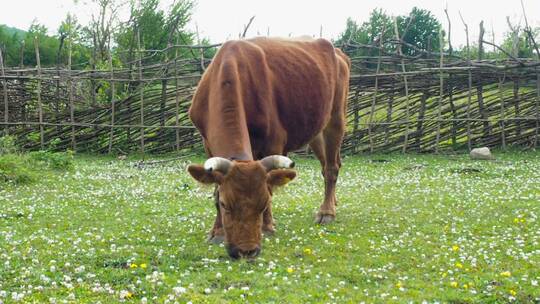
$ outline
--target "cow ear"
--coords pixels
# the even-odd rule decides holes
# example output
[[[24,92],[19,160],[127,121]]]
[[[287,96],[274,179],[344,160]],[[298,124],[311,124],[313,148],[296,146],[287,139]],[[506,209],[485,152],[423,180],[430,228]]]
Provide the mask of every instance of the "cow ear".
[[[268,173],[267,176],[267,183],[271,186],[273,187],[278,186],[282,186],[286,184],[292,180],[296,177],[296,171],[289,169],[276,169],[278,170],[273,170]]]
[[[223,175],[221,172],[217,171],[210,171],[210,172],[206,170],[205,169],[203,165],[192,164],[193,165],[189,165],[187,169],[189,173],[193,178],[201,183],[206,184],[221,184],[223,180]]]

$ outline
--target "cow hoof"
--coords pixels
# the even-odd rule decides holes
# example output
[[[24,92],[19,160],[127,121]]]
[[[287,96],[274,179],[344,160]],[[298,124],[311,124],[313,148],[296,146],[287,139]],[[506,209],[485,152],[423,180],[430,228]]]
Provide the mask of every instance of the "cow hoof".
[[[263,232],[264,236],[269,237],[270,237],[274,236],[275,232],[276,231],[272,228],[268,229],[264,228],[266,229],[263,229]]]
[[[223,243],[225,239],[224,235],[209,235],[209,236],[207,240],[209,243],[218,245],[219,244]]]
[[[315,223],[323,225],[326,224],[333,222],[335,219],[335,215],[327,214],[322,214],[318,213],[316,216],[315,221]]]

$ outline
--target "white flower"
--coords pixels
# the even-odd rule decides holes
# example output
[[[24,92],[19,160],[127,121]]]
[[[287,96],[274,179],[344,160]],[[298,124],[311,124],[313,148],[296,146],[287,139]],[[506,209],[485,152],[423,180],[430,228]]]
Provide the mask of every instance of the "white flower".
[[[211,289],[210,288],[206,288],[204,291],[205,294],[210,294],[211,293]]]
[[[119,295],[120,299],[124,299],[128,298],[132,296],[132,293],[126,290],[122,290]]]
[[[75,270],[76,273],[81,273],[85,271],[85,266],[79,266],[81,267],[77,267]]]
[[[144,298],[141,298],[141,303],[143,304],[147,304],[148,300],[146,297],[142,297]]]
[[[218,272],[216,275],[216,278],[219,279],[222,277],[222,274]]]
[[[531,285],[534,286],[538,286],[538,281],[536,280],[531,280]]]
[[[12,295],[12,300],[16,302],[17,302],[21,301],[24,297],[24,294],[22,293],[13,292]]]
[[[173,291],[176,295],[180,295],[186,292],[186,288],[178,286],[179,287],[175,287],[174,286]]]

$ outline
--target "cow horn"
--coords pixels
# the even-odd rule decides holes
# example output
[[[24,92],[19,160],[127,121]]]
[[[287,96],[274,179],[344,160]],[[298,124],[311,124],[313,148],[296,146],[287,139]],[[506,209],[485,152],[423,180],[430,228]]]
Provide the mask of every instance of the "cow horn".
[[[207,160],[204,164],[204,169],[208,172],[214,171],[218,171],[224,174],[226,174],[230,168],[233,162],[229,160],[221,157],[212,157]]]
[[[261,164],[265,167],[267,171],[270,171],[275,169],[288,168],[293,168],[295,164],[292,160],[287,157],[280,155],[273,155],[264,158],[261,160]]]

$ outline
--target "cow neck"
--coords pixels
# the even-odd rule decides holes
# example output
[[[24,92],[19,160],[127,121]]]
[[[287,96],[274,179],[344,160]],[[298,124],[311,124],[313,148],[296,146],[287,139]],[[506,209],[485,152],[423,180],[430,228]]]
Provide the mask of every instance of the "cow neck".
[[[209,143],[210,141],[212,155],[222,157],[233,160],[242,160],[246,161],[253,160],[252,150],[246,120],[244,109],[241,102],[235,101],[229,101],[229,104],[222,104],[219,108],[219,118],[214,119],[211,129]]]

